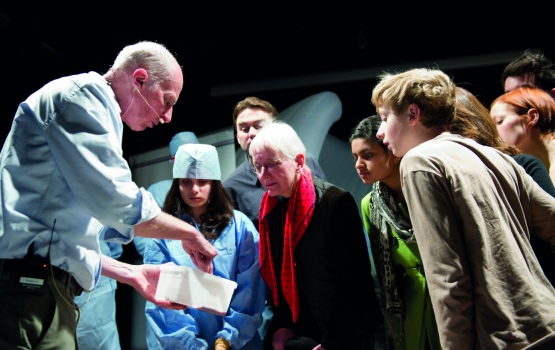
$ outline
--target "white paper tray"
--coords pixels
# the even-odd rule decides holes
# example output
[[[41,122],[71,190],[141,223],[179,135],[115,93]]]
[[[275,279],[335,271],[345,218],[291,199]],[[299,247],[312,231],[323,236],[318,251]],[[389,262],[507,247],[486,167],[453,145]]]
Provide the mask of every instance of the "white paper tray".
[[[160,276],[156,292],[156,298],[162,299],[185,305],[189,307],[199,309],[208,312],[223,316],[227,313],[232,295],[237,286],[236,282],[184,266],[162,265]]]

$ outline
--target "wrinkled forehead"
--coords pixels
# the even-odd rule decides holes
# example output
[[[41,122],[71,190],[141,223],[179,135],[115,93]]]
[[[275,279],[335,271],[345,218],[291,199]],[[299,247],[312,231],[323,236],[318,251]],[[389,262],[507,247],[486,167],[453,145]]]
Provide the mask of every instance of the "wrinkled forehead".
[[[284,154],[269,147],[264,145],[260,145],[259,147],[255,147],[249,150],[250,152],[251,157],[254,161],[259,163],[280,158]]]
[[[177,64],[175,64],[174,68],[170,76],[159,84],[159,89],[167,95],[172,95],[176,102],[177,101],[182,91],[184,84],[183,74],[181,67]]]
[[[247,124],[249,125],[261,123],[262,124],[270,120],[272,116],[267,112],[260,108],[245,108],[239,113],[237,117],[237,121],[236,121],[238,125],[243,124]]]

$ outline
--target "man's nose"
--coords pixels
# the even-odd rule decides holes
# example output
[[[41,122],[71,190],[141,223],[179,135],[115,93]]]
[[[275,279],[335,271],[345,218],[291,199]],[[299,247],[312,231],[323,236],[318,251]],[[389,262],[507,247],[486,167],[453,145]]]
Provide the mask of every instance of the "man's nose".
[[[172,119],[172,109],[169,110],[163,113],[159,116],[160,120],[164,122],[165,123],[170,123]]]
[[[250,127],[249,132],[249,136],[251,139],[255,137],[257,135],[258,131],[259,130],[254,127]]]

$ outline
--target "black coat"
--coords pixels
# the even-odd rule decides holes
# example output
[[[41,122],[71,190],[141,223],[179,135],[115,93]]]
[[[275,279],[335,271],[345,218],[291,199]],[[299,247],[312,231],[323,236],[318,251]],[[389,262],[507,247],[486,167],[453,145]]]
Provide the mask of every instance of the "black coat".
[[[300,304],[300,313],[297,322],[293,323],[291,311],[281,292],[278,305],[274,307],[274,315],[265,343],[270,344],[275,331],[284,328],[294,329],[295,335],[310,338],[319,343],[327,350],[345,350],[364,343],[372,344],[374,331],[381,324],[383,319],[374,288],[369,251],[357,205],[350,193],[329,183],[314,178],[317,202],[312,219],[303,236],[294,251],[294,256]],[[284,208],[279,204],[270,212],[271,249],[277,271],[276,275],[280,276],[282,250],[283,232],[282,224]]]

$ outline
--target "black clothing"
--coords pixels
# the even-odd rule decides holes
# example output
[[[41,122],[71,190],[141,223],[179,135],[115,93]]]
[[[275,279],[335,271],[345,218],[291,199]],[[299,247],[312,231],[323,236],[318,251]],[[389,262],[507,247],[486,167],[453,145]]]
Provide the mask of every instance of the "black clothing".
[[[291,309],[284,298],[280,287],[278,305],[274,305],[274,315],[264,341],[265,349],[272,349],[271,344],[275,331],[284,328],[291,328],[297,337],[286,343],[287,347],[296,343],[307,344],[305,348],[310,349],[314,346],[310,340],[302,337],[310,338],[328,350],[347,350],[357,346],[362,349],[370,349],[373,344],[373,335],[377,327],[381,325],[383,319],[374,288],[368,246],[356,203],[350,192],[314,177],[314,183],[317,195],[317,202],[312,219],[303,236],[294,251],[294,257],[300,304],[299,320],[293,324]],[[283,219],[287,203],[282,200],[270,211],[270,239],[278,284],[280,279],[283,243]],[[367,347],[359,347],[364,343],[368,343]]]

